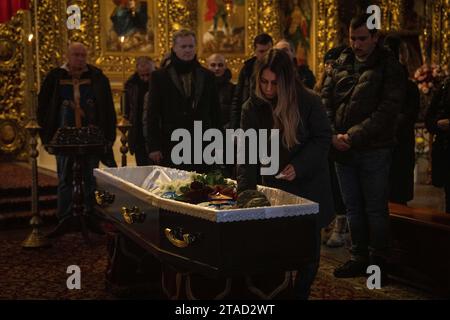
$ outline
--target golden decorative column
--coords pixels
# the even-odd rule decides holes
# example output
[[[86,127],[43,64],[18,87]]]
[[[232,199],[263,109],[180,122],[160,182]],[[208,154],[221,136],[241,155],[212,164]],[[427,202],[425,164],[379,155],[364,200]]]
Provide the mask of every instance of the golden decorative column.
[[[196,1],[192,0],[167,0],[168,16],[168,44],[167,51],[171,46],[172,36],[174,32],[180,29],[188,29],[196,31],[197,25],[197,5]]]
[[[442,12],[443,14],[442,19],[443,23],[442,27],[442,42],[441,61],[441,65],[447,65],[450,69],[450,0],[444,0],[443,3],[443,7]]]
[[[258,20],[258,33],[266,32],[271,35],[276,42],[280,36],[279,9],[278,1],[274,0],[259,0],[257,8],[258,12],[257,18]]]
[[[322,73],[324,69],[323,58],[326,52],[330,49],[336,46],[338,26],[338,0],[319,0],[317,4],[318,17],[317,18],[317,54],[316,56],[318,68],[318,75]]]
[[[381,14],[382,18],[381,22],[381,26],[382,30],[389,32],[390,31],[395,31],[400,30],[402,25],[401,21],[403,14],[403,0],[381,0],[380,2]]]
[[[450,49],[449,45],[450,39],[450,29],[449,25],[450,11],[450,0],[435,0],[432,5],[432,16],[431,25],[432,35],[431,39],[432,43],[431,62],[437,64],[439,64],[443,66],[448,64],[450,59]]]
[[[28,90],[26,63],[25,43],[23,41],[23,36],[26,32],[26,26],[30,19],[25,20],[25,11],[20,11],[6,23],[0,24],[0,132],[0,158],[3,160],[16,160],[25,161],[28,159],[27,138],[27,133],[24,127],[28,117],[26,94]]]

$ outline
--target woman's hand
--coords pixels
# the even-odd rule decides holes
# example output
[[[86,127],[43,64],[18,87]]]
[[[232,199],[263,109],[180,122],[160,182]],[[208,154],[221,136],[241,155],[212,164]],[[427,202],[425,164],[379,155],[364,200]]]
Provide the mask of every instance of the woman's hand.
[[[151,160],[156,164],[160,164],[162,160],[163,157],[161,152],[159,151],[153,151],[155,152],[151,152],[149,155],[150,160]]]
[[[293,181],[296,177],[296,173],[294,168],[293,165],[289,164],[282,170],[280,179],[286,180],[289,181]]]

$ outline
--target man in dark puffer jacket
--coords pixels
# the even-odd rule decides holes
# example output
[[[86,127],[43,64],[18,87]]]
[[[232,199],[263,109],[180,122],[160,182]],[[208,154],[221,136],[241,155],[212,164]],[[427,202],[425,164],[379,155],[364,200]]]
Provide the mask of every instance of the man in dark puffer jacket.
[[[349,30],[351,47],[344,50],[336,62],[332,74],[326,79],[321,93],[334,133],[332,140],[333,149],[337,154],[336,168],[344,199],[352,240],[351,259],[335,270],[335,277],[353,277],[366,275],[367,265],[378,265],[381,270],[381,283],[385,283],[387,273],[386,266],[389,239],[388,184],[392,148],[395,144],[396,119],[404,100],[405,82],[405,74],[400,64],[388,50],[377,46],[378,34],[376,29],[368,30],[367,23],[369,15],[365,14],[352,19]]]

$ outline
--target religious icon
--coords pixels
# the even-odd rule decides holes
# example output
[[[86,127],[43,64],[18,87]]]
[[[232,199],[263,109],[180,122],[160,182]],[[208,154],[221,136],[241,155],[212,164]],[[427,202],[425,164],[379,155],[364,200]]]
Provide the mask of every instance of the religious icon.
[[[154,19],[153,10],[153,1],[123,0],[103,0],[101,9],[104,17],[102,25],[106,30],[106,49],[109,51],[121,51],[121,46],[120,37],[124,37],[123,50],[129,52],[145,53],[154,52],[154,29],[152,24]]]
[[[311,45],[311,41],[310,37],[312,17],[312,9],[310,0],[291,0],[283,3],[282,10],[285,16],[284,31],[284,37],[291,41],[295,49],[297,61],[300,64],[307,64],[308,58],[308,54],[310,53]]]
[[[235,54],[245,54],[245,41],[246,19],[245,0],[208,0],[200,3],[199,13],[200,55],[207,55],[212,53]]]

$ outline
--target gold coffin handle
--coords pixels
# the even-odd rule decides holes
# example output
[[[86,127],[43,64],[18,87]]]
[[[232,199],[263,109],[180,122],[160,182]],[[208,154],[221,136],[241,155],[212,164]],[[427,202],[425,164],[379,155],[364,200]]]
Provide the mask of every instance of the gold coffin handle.
[[[198,236],[193,235],[188,233],[182,233],[182,231],[180,228],[178,234],[182,234],[182,240],[178,239],[176,235],[175,236],[175,231],[169,228],[165,228],[164,232],[167,239],[175,246],[181,248],[185,248],[191,245],[197,240]]]
[[[121,212],[122,216],[127,224],[143,223],[145,221],[146,215],[145,213],[140,211],[140,209],[136,206],[129,208],[125,206],[121,208]]]
[[[96,190],[95,193],[95,198],[96,202],[99,206],[103,206],[108,205],[113,203],[115,199],[115,195],[107,191],[100,190]]]

